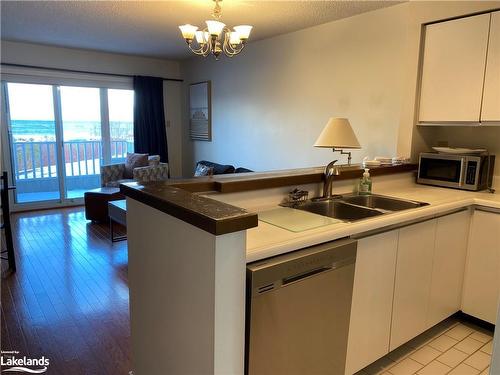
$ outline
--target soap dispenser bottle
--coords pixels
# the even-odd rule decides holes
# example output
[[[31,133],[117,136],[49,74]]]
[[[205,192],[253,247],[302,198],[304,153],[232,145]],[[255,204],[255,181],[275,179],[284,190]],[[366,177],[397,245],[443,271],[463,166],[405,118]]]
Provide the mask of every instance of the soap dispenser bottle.
[[[372,193],[372,181],[369,173],[369,169],[365,167],[363,175],[359,182],[358,194],[362,195],[368,195]]]

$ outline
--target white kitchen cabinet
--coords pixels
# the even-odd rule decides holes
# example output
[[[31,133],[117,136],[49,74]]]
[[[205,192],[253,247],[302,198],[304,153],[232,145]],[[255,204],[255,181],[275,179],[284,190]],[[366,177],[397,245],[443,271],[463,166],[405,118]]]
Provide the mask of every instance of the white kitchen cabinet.
[[[500,10],[491,14],[491,21],[488,52],[484,85],[484,91],[481,121],[489,121],[500,122]]]
[[[477,317],[494,323],[500,284],[500,214],[475,210],[474,215],[468,209],[380,234],[363,238],[358,241],[358,247],[351,313],[346,366],[346,375],[353,374],[460,310]]]
[[[398,229],[388,232],[360,239],[358,244],[354,283],[346,365],[346,374],[353,374],[383,356],[389,352],[389,344],[391,324],[393,294],[398,238]]]
[[[419,122],[479,122],[481,109],[490,19],[490,13],[427,25],[425,29],[425,40],[421,80],[419,115]]]
[[[441,217],[437,219],[431,283],[427,321],[427,328],[430,328],[461,309],[461,303],[463,279],[467,249],[467,244],[470,222],[470,211],[468,210]]]
[[[394,349],[423,332],[427,327],[427,314],[431,286],[435,236],[437,220],[434,219],[402,228],[399,233],[398,249],[395,282],[391,336],[390,343],[390,350]]]
[[[500,214],[496,213],[483,211],[476,209],[473,214],[468,247],[462,302],[462,311],[468,314],[486,321],[495,324],[500,286]]]

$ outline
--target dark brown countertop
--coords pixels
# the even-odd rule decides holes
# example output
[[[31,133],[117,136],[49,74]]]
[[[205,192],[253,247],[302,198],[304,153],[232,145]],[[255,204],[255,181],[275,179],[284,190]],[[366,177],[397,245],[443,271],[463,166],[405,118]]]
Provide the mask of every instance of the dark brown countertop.
[[[257,226],[258,219],[256,213],[251,213],[243,209],[192,193],[186,190],[171,186],[168,182],[140,183],[130,183],[119,185],[123,194],[134,199],[164,212],[204,230],[215,235],[219,235],[243,230]]]
[[[323,181],[323,167],[317,167],[269,172],[222,175],[184,179],[171,179],[166,181],[142,183],[130,183],[120,185],[121,192],[125,195],[138,201],[160,210],[215,235],[219,235],[247,229],[258,226],[258,218],[256,213],[202,196],[193,193],[214,191],[222,193],[228,193],[287,186],[301,185],[312,183],[319,183]],[[404,164],[406,165],[375,167],[370,168],[370,175],[375,176],[400,173],[416,170],[417,164]],[[335,180],[344,180],[362,177],[363,169],[358,165],[349,166],[342,166],[340,175],[335,177]]]

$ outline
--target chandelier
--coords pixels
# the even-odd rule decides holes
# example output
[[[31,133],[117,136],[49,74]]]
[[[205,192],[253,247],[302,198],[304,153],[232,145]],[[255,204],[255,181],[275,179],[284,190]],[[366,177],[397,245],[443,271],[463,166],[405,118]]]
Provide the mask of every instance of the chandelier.
[[[212,15],[215,20],[206,20],[207,27],[201,30],[196,26],[188,24],[179,26],[183,37],[191,51],[197,55],[205,57],[211,54],[218,60],[222,52],[228,57],[232,57],[240,53],[243,49],[249,37],[253,26],[245,25],[234,26],[233,30],[230,30],[224,23],[219,21],[221,17],[221,4],[222,0],[212,0],[216,3]],[[192,42],[196,39],[196,45]]]

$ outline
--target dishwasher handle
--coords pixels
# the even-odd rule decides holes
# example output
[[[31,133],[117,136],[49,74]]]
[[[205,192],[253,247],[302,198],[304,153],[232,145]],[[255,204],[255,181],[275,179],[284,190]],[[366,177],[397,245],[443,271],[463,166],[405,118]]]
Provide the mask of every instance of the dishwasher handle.
[[[355,258],[349,258],[344,260],[333,263],[328,266],[324,266],[295,275],[289,276],[282,279],[282,286],[284,286],[292,283],[297,282],[306,278],[320,274],[325,272],[334,270],[353,263],[355,262]]]
[[[322,267],[317,269],[316,269],[300,274],[288,277],[283,279],[282,281],[282,285],[285,285],[296,282],[314,275],[328,271],[332,269],[331,267]]]

